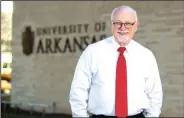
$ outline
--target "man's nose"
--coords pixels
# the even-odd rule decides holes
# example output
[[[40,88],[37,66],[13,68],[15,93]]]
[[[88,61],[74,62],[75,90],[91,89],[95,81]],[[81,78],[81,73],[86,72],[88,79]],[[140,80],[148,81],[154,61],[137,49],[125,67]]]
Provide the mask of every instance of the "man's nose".
[[[126,30],[126,28],[124,24],[123,23],[119,29],[122,30]]]

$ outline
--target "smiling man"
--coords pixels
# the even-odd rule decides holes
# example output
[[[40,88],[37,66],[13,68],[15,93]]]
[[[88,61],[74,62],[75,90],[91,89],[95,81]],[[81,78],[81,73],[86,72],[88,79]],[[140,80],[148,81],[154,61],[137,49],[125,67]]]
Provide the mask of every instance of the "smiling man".
[[[73,80],[71,85],[70,96],[69,102],[70,102],[73,117],[87,117],[89,116],[88,112],[92,114],[92,117],[132,117],[136,118],[137,117],[141,118],[148,117],[159,117],[161,110],[163,93],[162,92],[162,87],[160,77],[156,60],[152,52],[148,49],[144,47],[134,40],[133,39],[134,34],[137,29],[139,24],[136,11],[128,6],[121,6],[114,9],[111,16],[111,28],[113,36],[107,38],[98,42],[89,45],[84,51],[80,57],[76,67]]]

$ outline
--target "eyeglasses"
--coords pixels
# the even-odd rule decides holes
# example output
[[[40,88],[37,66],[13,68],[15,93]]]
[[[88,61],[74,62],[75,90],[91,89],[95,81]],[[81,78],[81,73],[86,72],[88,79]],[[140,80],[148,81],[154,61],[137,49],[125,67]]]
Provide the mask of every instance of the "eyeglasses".
[[[135,23],[136,21],[132,23],[126,22],[127,23],[117,22],[113,22],[113,24],[117,29],[118,27],[118,29],[122,27],[123,23],[126,29],[130,29]]]

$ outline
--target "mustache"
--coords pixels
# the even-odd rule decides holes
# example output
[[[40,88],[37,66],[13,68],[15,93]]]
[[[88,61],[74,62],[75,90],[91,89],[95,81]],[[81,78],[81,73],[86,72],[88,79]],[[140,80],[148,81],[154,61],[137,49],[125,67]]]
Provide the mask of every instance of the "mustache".
[[[129,33],[129,31],[118,31],[118,33]]]

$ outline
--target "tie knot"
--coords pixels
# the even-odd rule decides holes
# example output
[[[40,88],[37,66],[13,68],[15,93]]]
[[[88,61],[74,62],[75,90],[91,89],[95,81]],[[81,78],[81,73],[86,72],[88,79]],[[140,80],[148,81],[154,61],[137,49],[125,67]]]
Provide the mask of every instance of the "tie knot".
[[[118,50],[120,53],[120,55],[124,55],[123,54],[126,49],[125,47],[119,47]]]

